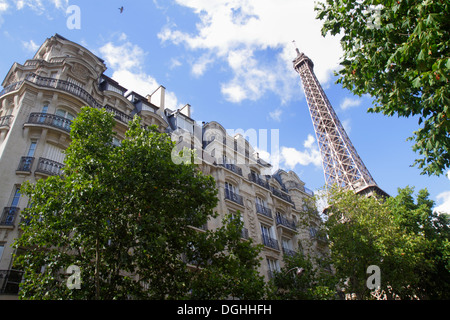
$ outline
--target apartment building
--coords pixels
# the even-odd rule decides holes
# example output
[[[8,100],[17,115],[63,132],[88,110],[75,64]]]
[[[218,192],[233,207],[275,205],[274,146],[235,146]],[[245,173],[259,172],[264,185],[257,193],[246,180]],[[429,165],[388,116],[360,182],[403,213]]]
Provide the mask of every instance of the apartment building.
[[[144,125],[157,125],[161,132],[169,132],[178,145],[196,149],[200,170],[213,176],[217,183],[219,202],[216,210],[221,216],[210,220],[204,228],[214,229],[220,226],[222,218],[225,214],[240,212],[244,225],[242,232],[243,242],[250,238],[264,246],[260,271],[267,279],[283,266],[283,257],[299,251],[319,254],[326,249],[326,242],[315,234],[321,220],[318,216],[304,225],[299,223],[304,217],[305,203],[313,194],[294,172],[279,170],[272,174],[271,164],[259,158],[253,147],[242,134],[229,135],[223,126],[215,121],[200,124],[190,117],[190,104],[174,111],[165,105],[165,88],[161,86],[145,96],[123,87],[119,83],[105,75],[106,66],[103,60],[82,46],[56,34],[46,40],[31,59],[22,64],[15,62],[5,77],[0,94],[0,293],[13,293],[20,279],[20,271],[11,270],[13,249],[11,245],[19,234],[20,211],[29,205],[28,199],[20,194],[20,185],[28,180],[32,182],[60,173],[64,165],[64,152],[70,142],[70,124],[84,105],[102,108],[114,114],[118,141],[123,138],[129,122],[136,113],[142,118]]]

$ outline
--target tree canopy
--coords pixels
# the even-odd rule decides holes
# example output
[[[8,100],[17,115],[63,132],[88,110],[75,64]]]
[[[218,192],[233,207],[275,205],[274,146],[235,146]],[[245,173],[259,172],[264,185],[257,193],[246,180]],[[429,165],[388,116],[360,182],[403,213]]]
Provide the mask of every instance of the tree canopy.
[[[258,299],[264,294],[264,281],[258,272],[260,247],[241,239],[242,224],[239,219],[223,219],[223,226],[216,230],[201,230],[208,220],[216,217],[217,193],[214,178],[205,175],[192,163],[175,164],[172,160],[172,152],[175,145],[168,134],[159,132],[156,127],[143,128],[138,117],[131,122],[125,136],[119,145],[113,143],[115,121],[112,115],[103,110],[84,107],[71,126],[71,143],[66,152],[64,175],[38,180],[35,184],[25,183],[21,191],[30,198],[30,206],[22,212],[21,235],[14,244],[18,249],[14,267],[25,271],[20,293],[20,298],[31,299],[179,299],[183,298],[214,299],[232,297]],[[78,267],[81,283],[78,289],[68,288],[71,274],[66,272],[70,266]]]
[[[374,107],[369,109],[370,112],[382,113],[389,116],[409,117],[417,116],[419,128],[410,139],[415,141],[413,148],[420,156],[414,163],[425,174],[442,174],[450,165],[450,82],[450,2],[440,0],[327,0],[318,4],[316,8],[318,12],[317,18],[324,21],[322,31],[323,36],[328,34],[341,36],[341,44],[344,54],[340,63],[342,67],[337,73],[339,77],[337,82],[357,95],[370,94],[374,99]]]
[[[398,195],[385,200],[374,197],[363,197],[351,191],[333,190],[330,195],[327,221],[325,223],[330,242],[331,260],[336,271],[337,278],[341,280],[339,287],[349,294],[353,294],[359,299],[371,299],[375,292],[367,286],[368,266],[377,266],[381,271],[381,281],[378,296],[390,299],[448,299],[450,290],[450,266],[449,262],[450,220],[447,214],[433,212],[434,202],[429,199],[426,189],[420,190],[415,201],[413,196],[414,188],[407,187],[399,190]]]

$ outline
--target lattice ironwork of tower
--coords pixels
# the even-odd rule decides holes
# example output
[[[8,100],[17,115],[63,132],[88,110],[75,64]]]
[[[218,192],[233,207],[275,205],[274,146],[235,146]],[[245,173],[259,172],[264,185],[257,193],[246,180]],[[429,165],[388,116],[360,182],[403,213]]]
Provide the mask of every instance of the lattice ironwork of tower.
[[[310,59],[296,48],[297,56],[293,62],[294,68],[300,75],[306,98],[321,153],[326,186],[329,187],[333,185],[347,189],[351,189],[358,193],[365,194],[376,192],[380,195],[389,196],[383,190],[379,188],[351,142],[318,80],[313,70],[314,64]]]

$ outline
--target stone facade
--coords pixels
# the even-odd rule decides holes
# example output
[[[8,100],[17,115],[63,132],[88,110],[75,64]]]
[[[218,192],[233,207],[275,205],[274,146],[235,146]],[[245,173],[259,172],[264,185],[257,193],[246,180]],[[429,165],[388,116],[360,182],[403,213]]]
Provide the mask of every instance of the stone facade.
[[[270,164],[262,160],[242,134],[231,136],[218,122],[196,123],[190,116],[190,105],[176,111],[165,106],[165,89],[162,85],[152,93],[144,97],[121,86],[117,82],[103,74],[107,68],[104,61],[83,47],[56,34],[45,41],[33,58],[22,64],[14,63],[2,83],[3,89],[0,93],[0,268],[4,273],[11,269],[13,249],[11,245],[19,232],[20,210],[28,206],[28,199],[18,193],[20,185],[27,180],[33,181],[60,173],[65,158],[63,152],[70,143],[70,123],[84,105],[104,109],[115,114],[117,138],[122,139],[130,121],[135,113],[140,115],[145,125],[157,125],[161,132],[169,132],[180,146],[186,146],[197,149],[199,170],[216,178],[219,201],[216,211],[220,213],[219,217],[208,221],[207,228],[213,229],[219,227],[224,214],[240,212],[245,226],[242,236],[243,240],[251,238],[257,243],[264,244],[260,272],[267,277],[283,266],[283,255],[297,252],[321,252],[325,247],[324,243],[314,236],[321,219],[303,224],[305,201],[313,195],[293,171],[287,172],[280,170],[272,174]],[[0,278],[0,290],[5,288]]]

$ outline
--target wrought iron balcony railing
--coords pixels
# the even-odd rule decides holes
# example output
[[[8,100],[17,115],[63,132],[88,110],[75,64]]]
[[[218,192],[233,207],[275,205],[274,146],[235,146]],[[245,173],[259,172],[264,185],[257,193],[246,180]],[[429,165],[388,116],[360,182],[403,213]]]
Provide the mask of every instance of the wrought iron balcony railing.
[[[47,77],[43,77],[38,75],[34,73],[29,73],[24,80],[14,83],[4,88],[0,93],[0,97],[8,93],[19,89],[24,82],[27,81],[38,86],[43,87],[57,89],[71,94],[79,98],[88,104],[89,106],[100,109],[103,108],[110,112],[114,114],[115,118],[125,123],[127,123],[132,120],[132,117],[125,114],[108,105],[103,106],[91,95],[85,90],[79,86],[75,84],[68,81]]]
[[[14,224],[15,219],[18,214],[18,212],[21,210],[17,207],[5,207],[3,210],[0,220],[0,225],[7,226],[13,226]]]
[[[225,198],[241,205],[243,205],[243,200],[242,196],[239,195],[233,192],[228,189],[225,189]]]
[[[296,225],[294,221],[287,218],[281,215],[277,215],[276,217],[276,221],[277,225],[279,225],[284,226],[293,230],[297,230]]]
[[[23,156],[20,161],[19,164],[19,165],[16,171],[19,172],[24,172],[31,173],[32,165],[33,167],[34,157]]]
[[[248,176],[249,180],[256,183],[257,184],[269,190],[270,190],[270,187],[268,182],[255,175],[250,173]]]
[[[271,209],[264,206],[258,203],[256,203],[256,212],[261,214],[270,218],[272,218],[272,213]]]
[[[265,246],[278,250],[279,250],[278,240],[272,238],[268,236],[263,234],[262,237],[262,241]]]
[[[64,166],[64,164],[62,164],[53,160],[48,159],[40,157],[38,161],[37,168],[35,172],[37,172],[49,175],[62,175]]]
[[[282,246],[282,250],[285,255],[293,257],[291,256],[295,256],[296,252],[295,250],[294,252],[294,250],[283,247]]]
[[[47,77],[43,77],[38,75],[34,73],[31,73],[26,76],[25,80],[26,80],[39,86],[57,89],[70,93],[74,95],[88,103],[90,107],[102,108],[102,105],[98,102],[85,90],[79,86],[75,84],[68,81]]]
[[[290,203],[293,203],[290,196],[289,195],[285,193],[280,190],[273,187],[270,187],[271,190],[274,195]]]
[[[26,124],[35,124],[53,127],[59,129],[63,130],[69,133],[70,133],[70,129],[72,122],[72,121],[64,117],[53,114],[41,113],[31,113],[28,120]]]
[[[239,167],[233,164],[218,164],[223,167],[224,167],[229,170],[237,174],[242,176],[242,169]]]

